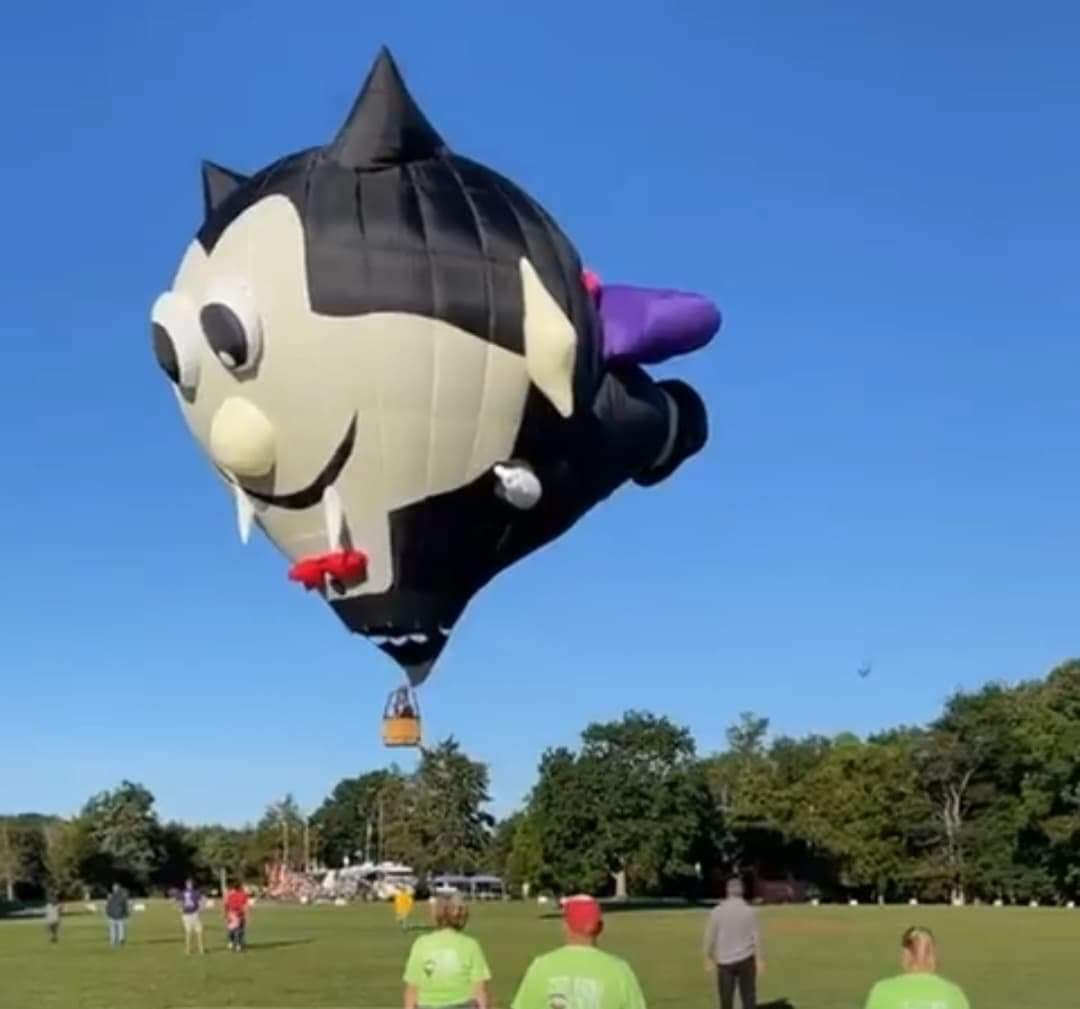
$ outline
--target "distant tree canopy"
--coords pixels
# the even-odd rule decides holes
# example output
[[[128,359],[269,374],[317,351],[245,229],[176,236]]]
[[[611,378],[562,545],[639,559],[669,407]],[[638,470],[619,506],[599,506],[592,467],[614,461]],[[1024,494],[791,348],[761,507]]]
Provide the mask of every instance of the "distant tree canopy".
[[[270,804],[259,823],[244,828],[159,822],[152,793],[133,781],[94,796],[71,820],[30,814],[0,816],[0,899],[34,898],[49,890],[64,896],[96,892],[119,880],[137,893],[178,887],[188,875],[211,887],[232,876],[260,882],[269,864],[340,866],[347,859],[398,860],[424,873],[495,871],[514,886],[558,893],[586,890],[599,894],[690,894],[715,891],[724,873],[797,883],[826,898],[955,900],[1061,901],[1080,898],[1080,661],[1069,661],[1041,680],[951,696],[939,718],[926,727],[901,727],[863,739],[853,735],[770,738],[768,718],[743,712],[729,728],[723,750],[701,756],[689,731],[663,717],[638,711],[584,728],[578,747],[551,749],[541,756],[535,785],[522,808],[498,823],[489,815],[488,770],[449,738],[424,751],[415,773],[394,768],[367,771],[342,780],[308,818],[290,795]]]
[[[715,813],[690,733],[666,719],[632,711],[619,722],[590,725],[582,735],[582,746],[576,754],[562,748],[547,752],[541,760],[538,781],[529,800],[527,815],[531,833],[521,840],[535,847],[534,860],[538,867],[536,883],[552,889],[648,893],[661,893],[681,889],[696,873],[696,862],[707,856],[705,840]]]

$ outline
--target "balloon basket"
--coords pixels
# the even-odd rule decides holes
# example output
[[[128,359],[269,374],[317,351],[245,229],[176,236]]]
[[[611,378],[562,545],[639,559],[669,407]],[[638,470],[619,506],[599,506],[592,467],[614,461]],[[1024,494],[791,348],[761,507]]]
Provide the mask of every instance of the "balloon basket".
[[[409,688],[403,687],[392,692],[387,701],[382,722],[382,742],[387,748],[410,747],[418,747],[421,742],[421,723],[419,705],[415,695]]]

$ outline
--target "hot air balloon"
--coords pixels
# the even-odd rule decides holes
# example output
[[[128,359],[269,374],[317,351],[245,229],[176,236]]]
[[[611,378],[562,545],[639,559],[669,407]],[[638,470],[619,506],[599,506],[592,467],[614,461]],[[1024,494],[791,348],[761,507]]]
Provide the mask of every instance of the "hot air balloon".
[[[290,562],[289,578],[324,598],[348,629],[370,639],[401,666],[413,688],[425,680],[472,596],[502,570],[556,538],[623,484],[657,485],[705,446],[706,408],[693,388],[677,380],[655,382],[641,367],[704,347],[721,325],[716,305],[698,294],[605,284],[584,268],[573,245],[549,214],[517,185],[489,168],[452,152],[410,95],[388,50],[379,54],[344,124],[329,143],[291,154],[250,175],[203,163],[204,218],[171,285],[152,305],[152,346],[189,429],[234,498],[242,540],[257,524]]]

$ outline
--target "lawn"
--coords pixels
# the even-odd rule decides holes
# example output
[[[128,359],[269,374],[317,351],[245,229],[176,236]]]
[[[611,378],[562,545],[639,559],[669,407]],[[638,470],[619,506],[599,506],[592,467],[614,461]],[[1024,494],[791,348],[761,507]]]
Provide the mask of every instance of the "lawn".
[[[207,912],[207,956],[185,958],[178,914],[167,904],[151,903],[147,911],[134,915],[126,948],[110,950],[102,918],[85,912],[65,917],[59,945],[47,945],[43,923],[36,920],[0,920],[0,1008],[5,1009],[208,1009],[227,1006],[266,1009],[392,1008],[400,1005],[400,975],[409,942],[419,931],[407,935],[396,929],[389,906],[258,906],[253,910],[247,954],[231,954],[224,946],[224,933],[218,913]],[[894,971],[899,932],[914,921],[931,926],[941,941],[944,972],[965,987],[975,1009],[1052,1009],[1076,1004],[1077,951],[1080,947],[1080,911],[1016,908],[851,908],[772,907],[762,912],[768,969],[762,981],[762,1004],[789,1002],[794,1009],[858,1009],[872,980]],[[639,973],[650,1007],[711,1007],[715,1002],[698,953],[705,913],[703,909],[610,911],[603,945],[630,960]],[[477,905],[469,928],[485,946],[494,975],[495,1006],[506,1007],[529,958],[559,941],[559,920],[535,905]]]

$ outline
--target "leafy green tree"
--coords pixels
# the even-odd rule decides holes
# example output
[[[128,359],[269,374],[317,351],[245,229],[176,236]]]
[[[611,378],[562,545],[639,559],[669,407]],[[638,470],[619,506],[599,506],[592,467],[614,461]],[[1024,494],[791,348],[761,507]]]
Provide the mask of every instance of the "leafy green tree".
[[[97,884],[103,888],[108,882],[109,861],[100,855],[89,822],[82,817],[56,822],[46,828],[46,875],[50,890],[60,897],[66,899],[78,896],[88,897]]]
[[[601,810],[603,782],[568,749],[560,747],[548,751],[541,757],[537,782],[532,792],[528,809],[529,820],[535,827],[540,873],[535,881],[541,888],[563,893],[578,891],[601,893],[609,891],[612,880],[612,869],[599,836],[604,827],[604,816]]]
[[[507,876],[515,838],[518,830],[525,817],[524,811],[519,810],[506,817],[495,822],[489,837],[488,847],[484,857],[485,867],[492,872]]]
[[[193,860],[197,877],[205,884],[212,881],[223,894],[230,880],[243,880],[249,877],[249,868],[247,864],[247,853],[251,846],[252,831],[232,829],[216,825],[198,827],[190,832],[190,841],[194,850]]]
[[[592,724],[584,730],[579,754],[563,749],[549,751],[541,761],[539,780],[530,800],[529,815],[537,832],[545,875],[541,883],[564,891],[577,888],[599,891],[613,889],[617,896],[687,888],[708,848],[704,842],[714,810],[690,733],[667,719],[632,711],[616,722]]]
[[[377,860],[382,844],[381,830],[385,830],[386,812],[385,800],[401,785],[402,773],[395,767],[387,770],[377,770],[339,781],[331,793],[312,816],[312,825],[317,831],[318,842],[315,849],[318,857],[324,864],[335,867],[343,865],[346,858],[353,860],[359,855],[365,859]]]
[[[943,714],[924,735],[917,757],[921,783],[935,807],[936,834],[927,867],[937,866],[952,902],[962,903],[978,893],[988,896],[988,890],[1012,895],[1019,882],[1016,843],[1027,818],[1019,795],[1027,761],[1021,728],[1022,711],[1032,699],[1031,685],[1010,687],[992,683],[974,694],[955,694],[947,703]]]
[[[489,779],[487,767],[464,754],[455,740],[449,738],[424,751],[412,784],[412,807],[410,819],[415,838],[415,848],[410,861],[419,872],[475,872],[483,868],[483,861],[488,849],[494,819],[484,808],[490,800],[488,793]]]
[[[17,829],[13,828],[6,818],[0,821],[0,879],[3,883],[5,897],[8,902],[15,902],[15,885],[23,879],[25,870],[24,859],[25,854],[22,847]]]
[[[109,876],[133,888],[144,890],[148,887],[155,869],[161,862],[163,855],[162,831],[154,809],[154,795],[143,786],[125,780],[118,788],[92,796],[79,816],[87,825],[98,856],[92,870],[93,882],[103,886],[110,882]]]
[[[0,894],[9,899],[31,899],[41,896],[47,884],[45,831],[54,818],[33,814],[0,817]]]
[[[417,791],[415,777],[394,772],[385,778],[375,794],[372,824],[372,845],[366,849],[376,861],[395,861],[419,867],[425,863],[422,850],[423,840],[416,828],[417,806]]]
[[[1026,758],[1020,785],[1020,797],[1024,812],[1025,835],[1017,847],[1018,855],[1028,869],[1031,896],[1065,900],[1080,897],[1080,662],[1073,660],[1059,666],[1027,696],[1027,702],[1020,707],[1018,727]]]
[[[272,864],[280,864],[294,870],[303,869],[304,857],[304,834],[305,820],[295,799],[290,793],[281,799],[270,804],[255,828],[250,844],[248,855],[249,862],[254,862],[264,868]]]
[[[845,889],[883,900],[903,897],[912,891],[911,856],[933,811],[919,785],[915,765],[915,743],[912,738],[862,742],[852,736],[835,741],[812,769],[792,787],[799,800],[794,805],[791,830],[819,850],[827,854],[836,871],[838,883]]]
[[[768,874],[805,859],[804,853],[796,853],[786,830],[791,815],[786,806],[792,798],[784,791],[788,783],[785,775],[798,777],[812,757],[813,746],[805,747],[802,742],[782,737],[769,746],[765,745],[770,721],[766,718],[745,711],[727,731],[727,749],[704,760],[702,766],[716,810],[714,837],[715,860],[726,874],[763,871]]]
[[[509,821],[513,826],[509,850],[505,861],[499,870],[504,874],[508,886],[524,895],[543,879],[544,873],[543,853],[541,845],[541,833],[535,817],[531,812],[522,811]]]
[[[156,887],[165,891],[181,887],[186,879],[198,876],[197,868],[196,849],[191,830],[181,823],[171,822],[162,827],[160,835],[159,860],[152,873],[152,880]]]

